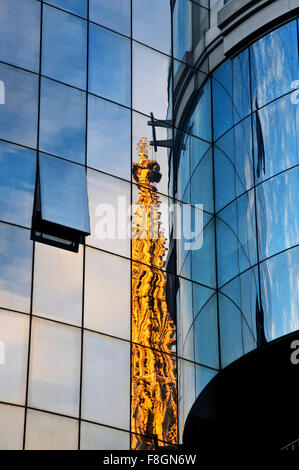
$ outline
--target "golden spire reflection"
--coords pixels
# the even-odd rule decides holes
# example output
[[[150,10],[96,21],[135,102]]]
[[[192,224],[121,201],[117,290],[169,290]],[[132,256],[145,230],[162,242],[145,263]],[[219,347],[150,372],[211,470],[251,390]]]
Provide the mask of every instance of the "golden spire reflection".
[[[159,209],[160,203],[154,183],[159,181],[161,177],[159,165],[156,161],[148,158],[149,144],[144,136],[137,145],[139,161],[133,164],[133,177],[138,186],[138,192],[139,196],[133,224],[132,256],[134,260],[132,265],[132,348],[131,369],[132,373],[131,424],[132,439],[131,437],[131,449],[154,449],[153,436],[160,441],[176,444],[177,440],[177,384],[176,361],[174,354],[175,340],[175,325],[168,311],[166,300],[166,277],[163,271],[165,250],[165,239],[162,234]]]

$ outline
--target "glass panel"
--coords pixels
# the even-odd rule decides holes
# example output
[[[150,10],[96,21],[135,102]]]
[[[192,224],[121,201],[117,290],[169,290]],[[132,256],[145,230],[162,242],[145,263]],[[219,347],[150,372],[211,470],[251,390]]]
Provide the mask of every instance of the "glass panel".
[[[39,54],[40,32],[40,2],[33,2],[30,0],[2,0],[1,5],[0,30],[0,59],[13,65],[38,72],[39,68]]]
[[[298,46],[296,20],[277,29],[271,33],[265,36],[251,46],[251,69],[252,91],[252,103],[253,107],[260,107],[272,100],[283,95],[292,89],[292,82],[298,79]]]
[[[83,270],[83,251],[80,247],[79,253],[74,253],[64,250],[59,249],[43,244],[37,243],[35,246],[35,271],[34,282],[33,305],[33,313],[40,316],[80,326],[82,321],[82,292]]]
[[[36,164],[36,153],[30,150],[13,145],[4,142],[0,142],[0,219],[12,223],[30,227],[31,223],[33,204],[33,197],[35,186]]]
[[[130,0],[109,0],[109,2],[106,0],[90,0],[90,12],[89,16],[91,21],[101,24],[101,25],[126,35],[129,36],[131,31],[131,9]]]
[[[249,53],[247,48],[246,50],[236,56],[232,61],[232,69],[233,91],[232,95],[233,105],[233,120],[235,124],[242,120],[246,116],[248,116],[251,111],[250,98],[250,84],[249,61]]]
[[[299,243],[298,203],[299,197],[299,187],[298,183],[299,173],[299,168],[297,167],[273,178],[265,182],[257,187],[257,210],[259,233],[260,259],[264,259],[285,249],[293,246]]]
[[[85,307],[84,324],[86,328],[130,340],[130,261],[95,249],[87,248],[86,255],[85,280]]]
[[[188,125],[186,131],[190,133],[207,141],[211,142],[212,138],[212,130],[211,125],[212,121],[211,114],[211,85],[209,79],[202,87],[199,93],[198,101],[194,110],[188,122]]]
[[[215,177],[215,203],[217,212],[237,197],[250,189],[253,185],[252,143],[251,128],[251,117],[244,120],[223,136],[215,145],[214,153]]]
[[[117,427],[129,430],[130,412],[130,343],[94,333],[85,332],[84,336],[83,373],[82,408],[82,418]]]
[[[217,246],[218,268],[218,282],[220,286],[232,278],[257,262],[256,243],[256,231],[255,218],[254,195],[254,191],[249,191],[220,212],[217,218]]]
[[[0,95],[0,101],[5,103],[0,106],[0,138],[31,147],[36,148],[37,132],[38,100],[38,76],[0,63],[0,75],[1,79],[0,84],[3,82],[5,94],[5,100],[3,100],[4,96]]]
[[[299,248],[297,247],[272,258],[260,265],[261,275],[262,302],[264,309],[265,332],[267,340],[270,341],[284,335],[299,329],[298,307],[299,301],[298,281],[299,275]]]
[[[119,35],[92,24],[90,24],[89,47],[89,91],[97,95],[99,95],[129,107],[131,103],[131,73],[130,69],[131,59],[131,45],[130,40]]]
[[[216,280],[215,263],[215,227],[214,218],[204,212],[203,217],[203,231],[201,230],[197,237],[196,242],[192,244],[191,256],[192,260],[192,280],[203,284],[210,287],[215,287]],[[197,210],[197,214],[201,211]]]
[[[86,110],[85,93],[79,91],[47,79],[42,79],[41,86],[40,134],[40,150],[80,163],[85,163],[85,128]]]
[[[170,58],[137,43],[133,43],[133,108],[148,115],[152,112],[155,118],[160,120],[167,119],[171,105],[171,97],[172,93],[171,80],[171,62]]]
[[[76,17],[45,5],[43,11],[43,35],[42,58],[42,74],[55,79],[83,89],[86,89],[86,60],[87,38],[87,27],[86,22]]]
[[[32,323],[29,388],[28,404],[33,407],[60,413],[78,417],[79,407],[80,373],[81,343],[81,334],[80,329],[62,325],[51,321],[34,318]]]
[[[30,231],[4,224],[0,224],[0,299],[1,304],[0,307],[7,308],[12,310],[30,312],[31,279],[32,261],[32,243],[30,240]]]
[[[80,16],[86,17],[87,13],[87,1],[89,0],[47,0],[47,3],[51,4],[58,7],[76,14]]]
[[[191,178],[191,204],[194,205],[199,204],[203,204],[203,209],[208,212],[213,213],[214,211],[213,184],[213,155],[210,149],[202,158],[199,162]],[[192,142],[196,146],[197,142],[193,142],[198,139],[193,139]]]
[[[244,353],[243,349],[242,332],[241,315],[239,310],[226,296],[219,294],[219,311],[220,333],[221,366],[223,368],[239,358]]]
[[[194,321],[195,352],[195,362],[197,362],[211,367],[218,368],[219,366],[218,337],[217,301],[217,297],[215,294],[198,313]]]
[[[23,450],[23,442],[24,420],[24,408],[1,404],[0,407],[0,450]]]
[[[298,107],[292,103],[289,95],[268,105],[260,110],[255,112],[253,123],[255,143],[255,158],[256,174],[259,181],[270,177],[279,172],[298,164],[297,138],[296,113],[299,119]]]
[[[199,395],[206,386],[214,377],[218,372],[214,370],[204,367],[197,365],[196,366],[196,397],[200,396]]]
[[[30,409],[27,411],[26,434],[26,441],[25,450],[76,450],[78,447],[78,421],[60,416],[55,415],[48,413],[44,413]]]
[[[88,170],[88,182],[89,208],[91,224],[91,236],[87,238],[86,242],[90,245],[96,247],[128,257],[130,257],[130,212],[129,208],[131,201],[131,189],[129,183],[103,174],[92,170]]]
[[[130,433],[121,431],[107,427],[100,426],[95,424],[89,423],[82,421],[81,424],[81,441],[80,450],[130,450]]]
[[[233,126],[233,97],[232,99],[233,91],[232,68],[232,61],[228,61],[214,73],[212,82],[213,92],[213,120],[214,140],[218,139],[224,132]]]
[[[27,373],[27,364],[29,329],[29,316],[1,310],[0,311],[0,401],[16,403],[17,404],[25,404],[26,383]]]
[[[85,168],[65,161],[57,158],[48,156],[44,154],[40,154],[39,159],[41,199],[41,205],[42,219],[51,222],[78,230],[86,234],[90,233],[86,179]]]
[[[180,418],[179,423],[180,426],[179,431],[179,442],[182,443],[184,427],[187,418],[190,410],[192,407],[196,398],[195,389],[195,364],[184,360],[179,359],[178,362],[179,375],[178,377],[179,397],[178,401],[179,407],[179,414]]]
[[[132,8],[133,14],[133,38],[141,42],[170,55],[171,53],[171,19],[170,4],[169,0],[153,0],[149,3],[148,0],[133,0]]]
[[[88,101],[88,125],[87,162],[88,166],[119,177],[130,180],[131,174],[131,112],[127,109],[89,94]]]

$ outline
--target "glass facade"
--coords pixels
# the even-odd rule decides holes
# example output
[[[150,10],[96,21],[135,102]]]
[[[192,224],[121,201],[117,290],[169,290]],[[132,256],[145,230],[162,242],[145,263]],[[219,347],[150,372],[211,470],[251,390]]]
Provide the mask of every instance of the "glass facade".
[[[182,443],[185,420],[197,396],[218,371],[249,351],[299,328],[297,283],[298,275],[298,157],[297,130],[299,111],[291,100],[298,71],[298,26],[295,20],[266,35],[212,73],[190,66],[190,55],[209,26],[208,0],[75,0],[2,0],[0,24],[0,79],[5,87],[5,104],[0,106],[0,416],[0,449],[150,449]],[[43,219],[86,234],[76,253],[32,240],[31,227],[37,180],[40,186]],[[181,76],[199,76],[202,86],[187,112],[187,120],[178,120]]]

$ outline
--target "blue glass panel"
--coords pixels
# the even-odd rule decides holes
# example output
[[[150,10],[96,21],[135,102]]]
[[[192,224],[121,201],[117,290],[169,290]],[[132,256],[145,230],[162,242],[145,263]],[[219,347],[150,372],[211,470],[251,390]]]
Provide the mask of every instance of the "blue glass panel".
[[[51,7],[45,5],[43,13],[43,37],[42,60],[42,74],[55,79],[83,89],[86,89],[86,59],[87,37],[87,25],[85,21],[74,16]]]
[[[218,368],[219,366],[218,337],[217,301],[217,297],[215,294],[197,315],[194,321],[195,326],[194,330],[195,344],[195,362],[197,362],[211,367]]]
[[[299,190],[299,168],[297,167],[272,178],[257,187],[257,205],[258,227],[260,252],[260,259],[264,259],[299,243],[299,216],[298,212]]]
[[[29,0],[1,0],[0,30],[0,60],[33,71],[38,72],[39,68],[39,54],[40,32],[40,13],[41,9],[40,2]]]
[[[186,130],[192,134],[205,140],[210,142],[212,140],[211,117],[211,87],[209,79],[202,88],[200,92],[199,100],[196,106],[188,123],[188,127]]]
[[[47,3],[58,7],[65,10],[83,17],[87,17],[87,1],[89,0],[47,0]]]
[[[220,332],[220,340],[221,362],[222,367],[225,367],[243,355],[244,351],[243,352],[242,329],[241,316],[238,308],[226,297],[220,294],[219,297],[219,310]]]
[[[252,103],[253,107],[260,107],[272,100],[279,97],[293,89],[292,82],[298,79],[298,45],[296,20],[283,26],[268,34],[252,45],[251,50],[251,75],[253,92],[252,95]]]
[[[0,138],[31,147],[36,147],[37,129],[38,103],[38,76],[32,74],[0,63],[0,103],[5,98],[5,104],[0,104]],[[2,90],[1,83],[3,84],[5,97],[2,95]]]
[[[202,235],[202,248],[191,250],[192,262],[192,280],[214,288],[216,283],[215,264],[215,232],[214,219],[210,215],[204,214],[204,229]]]
[[[218,282],[220,286],[235,276],[256,263],[256,232],[255,219],[254,196],[253,190],[238,198],[217,215],[217,247],[218,269]]]
[[[270,177],[279,172],[296,165],[298,161],[297,142],[298,138],[296,130],[296,113],[299,119],[299,114],[298,105],[296,106],[292,103],[289,95],[278,100],[255,112],[253,122],[255,145],[255,157],[256,177],[260,180]]]
[[[80,231],[87,234],[90,233],[86,177],[85,168],[81,166],[53,157],[40,153],[39,160],[40,187],[41,193],[41,208],[42,220],[54,223]]]
[[[32,243],[30,240],[30,230],[14,227],[7,224],[0,224],[0,306],[3,308],[29,313],[30,309],[31,283],[32,257]]]
[[[169,0],[151,0],[150,2],[147,0],[133,0],[132,8],[133,16],[132,20],[133,22],[133,38],[158,50],[167,54],[171,54],[171,25],[170,4]]]
[[[89,4],[90,12],[90,20],[101,25],[126,35],[129,36],[131,31],[131,20],[130,22],[131,9],[130,0],[90,0]]]
[[[64,85],[43,78],[41,84],[40,134],[40,150],[53,154],[81,163],[85,163],[85,121],[86,97],[85,93]]]
[[[88,115],[88,122],[87,165],[107,173],[121,177],[130,181],[131,173],[131,112],[127,109],[89,94]]]
[[[182,60],[186,60],[185,53],[191,50],[192,46],[192,14],[191,9],[192,3],[188,0],[176,0],[174,5],[173,16],[173,54],[176,59]]]
[[[200,366],[196,365],[196,397],[199,397],[198,396],[205,387],[213,378],[217,373],[215,370]]]
[[[33,203],[33,197],[35,185],[36,163],[36,152],[3,142],[0,142],[0,219],[4,221],[30,227],[31,223]]]
[[[131,100],[131,74],[130,70],[131,60],[130,40],[117,34],[111,32],[95,25],[90,24],[89,49],[89,91],[97,95],[99,95],[124,105],[130,106]]]
[[[233,93],[232,70],[232,61],[228,61],[214,73],[212,82],[213,90],[213,122],[214,140],[218,139],[225,131],[232,127],[233,123]]]
[[[237,125],[216,142],[214,151],[215,179],[215,204],[217,213],[222,208],[241,194],[249,190],[253,185],[252,143],[251,128],[251,118],[249,117]]]
[[[210,149],[202,158],[198,164],[192,176],[191,181],[191,205],[199,204],[203,204],[203,209],[208,212],[212,213],[214,210],[213,185],[213,161],[212,152]]]

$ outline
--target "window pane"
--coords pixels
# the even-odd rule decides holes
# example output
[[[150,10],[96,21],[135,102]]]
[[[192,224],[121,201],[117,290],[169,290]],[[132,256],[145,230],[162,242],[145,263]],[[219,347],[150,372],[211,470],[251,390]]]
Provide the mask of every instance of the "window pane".
[[[89,0],[47,0],[47,3],[51,4],[67,11],[69,11],[83,17],[86,17],[87,13],[87,1]]]
[[[224,132],[233,126],[233,111],[232,88],[233,87],[232,80],[232,61],[228,61],[214,73],[212,82],[213,90],[213,120],[214,140],[218,139]]]
[[[131,139],[131,112],[127,109],[89,94],[88,115],[88,145],[87,162],[88,166],[125,179],[130,180],[131,172],[131,153],[130,149]]]
[[[215,287],[216,278],[215,265],[215,226],[214,219],[208,214],[203,214],[203,232],[201,231],[198,236],[198,248],[196,241],[190,254],[192,258],[192,280],[211,287]],[[202,246],[200,242],[202,236]]]
[[[79,406],[80,372],[81,342],[81,334],[80,329],[66,326],[49,321],[34,318],[32,323],[29,389],[29,406],[42,409],[61,413],[73,416],[78,416]]]
[[[195,364],[181,359],[178,359],[178,369],[179,373],[178,378],[178,382],[179,398],[178,396],[179,414],[180,417],[179,422],[179,440],[182,444],[184,426],[190,410],[192,407],[196,398],[195,391],[196,393],[195,376]]]
[[[39,68],[39,53],[40,31],[40,2],[34,2],[30,0],[2,0],[0,22],[0,59],[5,62],[27,69],[38,72]]]
[[[195,347],[195,362],[197,362],[212,367],[217,368],[219,367],[218,344],[218,331],[217,308],[217,297],[215,294],[202,309],[195,318],[194,325]]]
[[[213,185],[213,161],[212,152],[210,149],[202,158],[198,164],[192,176],[191,181],[191,205],[199,204],[203,204],[203,209],[213,214],[214,210]],[[198,139],[193,138],[191,142],[192,142],[192,147],[197,145],[196,139]]]
[[[92,246],[128,257],[130,256],[130,223],[129,206],[131,202],[131,189],[129,183],[103,174],[92,170],[88,170],[88,183],[89,209],[91,224],[91,236],[87,238],[86,243]]]
[[[225,367],[232,362],[236,360],[243,355],[242,328],[240,311],[228,298],[222,295],[219,295],[219,310],[220,332],[220,340],[221,362],[222,367]]]
[[[124,105],[130,106],[131,100],[130,92],[131,86],[131,79],[130,66],[131,62],[130,55],[130,40],[119,35],[111,32],[100,27],[90,24],[89,47],[89,91],[97,95],[99,95]]]
[[[0,407],[0,450],[22,450],[23,446],[24,417],[24,408],[1,404]]]
[[[84,338],[83,371],[82,412],[82,417],[89,420],[129,430],[130,414],[130,343],[94,333],[85,332]]]
[[[133,108],[148,115],[153,112],[155,119],[167,119],[171,105],[171,100],[172,90],[170,76],[171,78],[171,61],[168,57],[137,43],[133,43]]]
[[[47,221],[78,230],[86,234],[90,233],[86,181],[86,175],[84,167],[53,157],[48,156],[44,154],[40,154],[39,158],[42,220]]]
[[[42,62],[42,74],[55,79],[83,89],[86,89],[86,59],[87,37],[87,26],[85,21],[51,7],[45,5],[43,11],[43,39]]]
[[[83,255],[81,248],[78,253],[74,253],[64,250],[59,249],[43,244],[37,243],[35,246],[35,271],[34,282],[33,305],[33,313],[40,316],[80,326],[82,321],[82,291],[83,269]]]
[[[293,246],[299,243],[298,203],[299,197],[299,184],[298,186],[299,171],[298,166],[273,178],[265,182],[257,187],[257,211],[259,232],[260,259],[264,259],[285,249]]]
[[[5,221],[24,226],[31,226],[31,222],[33,205],[33,197],[35,185],[36,163],[36,153],[30,150],[13,145],[4,142],[0,142],[0,218]]]
[[[100,426],[95,424],[89,423],[82,421],[81,424],[81,441],[80,450],[130,450],[130,433],[121,431],[107,427]]]
[[[214,151],[215,179],[215,203],[217,212],[237,197],[250,189],[253,185],[252,141],[251,130],[251,117],[244,120],[227,133],[216,142]]]
[[[108,3],[107,0],[90,0],[90,20],[108,28],[129,36],[131,31],[131,24],[130,17],[131,13],[130,0],[110,0]]]
[[[60,416],[28,409],[27,413],[26,432],[26,450],[76,450],[78,447],[78,421]]]
[[[0,307],[18,311],[29,312],[30,308],[31,281],[32,259],[32,243],[30,240],[30,231],[4,224],[0,224]]]
[[[173,53],[175,58],[181,60],[186,60],[185,53],[191,50],[192,46],[192,3],[188,0],[177,0],[174,5],[173,14]]]
[[[132,10],[133,12],[133,38],[167,54],[171,54],[171,19],[170,4],[169,0],[153,0],[150,2],[147,0],[133,0]]]
[[[197,365],[196,366],[196,397],[200,396],[199,395],[206,386],[214,377],[217,373],[217,371],[204,367]]]
[[[85,93],[79,91],[47,79],[42,79],[41,88],[40,132],[40,150],[80,163],[85,163],[85,132],[86,108]]]
[[[87,248],[86,255],[86,265],[85,274],[86,278],[85,291],[85,311],[84,322],[86,328],[130,340],[130,261],[98,250]]]
[[[16,403],[17,404],[25,404],[26,383],[27,373],[27,364],[29,329],[29,317],[26,315],[0,310],[0,401]]]
[[[212,130],[211,125],[212,121],[211,114],[211,85],[209,79],[201,89],[199,98],[195,108],[188,122],[188,132],[194,135],[207,141],[211,142],[212,138]]]
[[[252,93],[253,107],[259,107],[286,93],[292,89],[292,82],[298,79],[298,45],[296,20],[277,29],[254,43],[251,47],[251,65]]]
[[[5,88],[5,104],[0,105],[0,138],[31,147],[36,148],[37,128],[38,104],[38,76],[0,63],[0,76]]]

